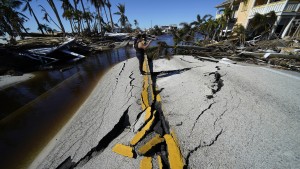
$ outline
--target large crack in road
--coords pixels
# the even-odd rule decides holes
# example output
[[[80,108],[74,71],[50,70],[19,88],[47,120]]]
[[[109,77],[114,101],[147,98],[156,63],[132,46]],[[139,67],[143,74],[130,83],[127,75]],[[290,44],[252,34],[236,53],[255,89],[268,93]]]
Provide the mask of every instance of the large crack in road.
[[[123,114],[119,120],[116,124],[111,131],[110,131],[98,142],[97,146],[93,147],[87,154],[78,161],[76,162],[72,161],[72,159],[73,158],[69,157],[56,168],[58,169],[71,169],[77,167],[81,167],[85,165],[90,159],[98,155],[117,137],[123,132],[126,127],[130,126],[130,124],[128,116],[128,109],[131,107],[129,106],[125,112]]]

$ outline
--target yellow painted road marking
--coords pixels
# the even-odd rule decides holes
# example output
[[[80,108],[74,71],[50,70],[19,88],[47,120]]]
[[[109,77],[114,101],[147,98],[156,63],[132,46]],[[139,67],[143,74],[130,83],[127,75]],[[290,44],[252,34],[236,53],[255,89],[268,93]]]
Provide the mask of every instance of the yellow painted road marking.
[[[144,154],[145,154],[155,146],[160,143],[164,141],[164,138],[161,138],[160,135],[157,135],[154,137],[144,145],[138,150],[138,153],[143,155]]]
[[[150,118],[152,114],[151,113],[151,107],[149,107],[146,109],[145,116],[145,122],[147,122]]]
[[[148,89],[149,85],[148,80],[148,76],[144,76],[144,81],[142,93],[142,110],[144,110],[151,105],[149,105],[148,94]]]
[[[140,169],[152,169],[152,158],[150,157],[145,157],[141,160],[140,165]]]
[[[121,144],[117,144],[113,147],[112,151],[121,155],[132,158],[134,157],[134,154],[133,147],[128,146]]]
[[[155,118],[155,115],[156,111],[154,111],[152,117],[150,121],[148,122],[147,123],[142,129],[142,130],[137,133],[132,140],[131,139],[130,145],[134,146],[135,145],[141,140],[150,129],[150,128],[152,125]]]
[[[173,135],[168,134],[167,133],[164,137],[166,141],[167,146],[168,156],[170,167],[172,169],[182,169],[184,166],[184,161],[183,159],[179,148],[172,136]]]
[[[155,119],[156,110],[153,111],[153,114],[151,114],[151,109],[150,104],[156,99],[157,102],[161,102],[161,96],[158,94],[154,99],[154,95],[152,85],[152,81],[151,76],[143,76],[143,88],[141,96],[142,98],[142,110],[146,110],[145,119],[146,124],[133,138],[130,142],[130,146],[126,146],[121,144],[117,144],[113,149],[113,151],[124,156],[131,157],[135,155],[133,150],[133,146],[134,146],[145,136],[152,126]],[[149,141],[138,150],[139,154],[144,155],[156,145],[160,143],[165,141],[167,145],[168,157],[169,163],[171,169],[182,169],[184,166],[184,160],[181,154],[178,142],[174,131],[171,131],[171,134],[165,134],[163,138],[157,135]],[[140,169],[152,169],[152,157],[144,157],[140,163]],[[143,65],[143,71],[149,72],[149,67],[147,63],[147,58],[145,58]],[[158,155],[157,158],[158,164],[160,169],[164,168],[163,167],[161,156]],[[148,96],[152,96],[151,98]]]
[[[162,160],[160,155],[157,156],[157,157],[159,169],[163,169],[163,165]]]
[[[157,93],[156,100],[157,102],[161,102],[162,100],[161,101],[161,96],[158,94]]]

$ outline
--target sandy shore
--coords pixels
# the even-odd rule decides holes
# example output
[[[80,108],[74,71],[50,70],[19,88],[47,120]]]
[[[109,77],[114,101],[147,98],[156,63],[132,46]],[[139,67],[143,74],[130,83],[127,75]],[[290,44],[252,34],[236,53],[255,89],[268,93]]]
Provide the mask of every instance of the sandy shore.
[[[8,87],[16,84],[30,79],[34,77],[34,75],[32,74],[25,74],[21,76],[14,76],[8,75],[0,76],[0,90],[4,89]]]

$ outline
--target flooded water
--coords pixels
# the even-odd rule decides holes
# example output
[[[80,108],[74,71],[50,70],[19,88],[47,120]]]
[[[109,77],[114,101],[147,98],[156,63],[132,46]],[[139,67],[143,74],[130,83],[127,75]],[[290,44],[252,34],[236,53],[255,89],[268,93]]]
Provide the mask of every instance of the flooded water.
[[[76,111],[89,95],[101,77],[109,68],[115,64],[135,56],[135,50],[129,46],[124,48],[116,49],[91,56],[67,68],[48,71],[34,72],[35,77],[27,81],[10,87],[0,91],[0,103],[1,107],[0,112],[0,162],[1,168],[12,169],[27,168],[39,153],[73,115]]]

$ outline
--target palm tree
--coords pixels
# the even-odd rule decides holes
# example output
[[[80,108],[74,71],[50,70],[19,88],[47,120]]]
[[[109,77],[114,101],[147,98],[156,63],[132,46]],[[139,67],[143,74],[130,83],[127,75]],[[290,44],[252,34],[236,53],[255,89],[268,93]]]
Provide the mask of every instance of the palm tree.
[[[195,32],[193,28],[192,29],[192,24],[189,24],[185,22],[183,22],[178,25],[182,26],[182,29],[180,30],[184,35],[183,40],[186,41],[192,41],[194,38],[194,34]]]
[[[199,28],[201,25],[202,24],[206,22],[208,17],[208,19],[211,19],[212,17],[213,16],[209,14],[205,15],[201,18],[201,17],[198,13],[197,18],[197,20],[191,23],[191,25],[195,25],[194,26]]]
[[[250,28],[249,28],[252,34],[252,36],[255,36],[269,34],[271,31],[277,18],[276,13],[273,11],[270,12],[266,14],[262,15],[258,13],[256,13],[252,19],[251,19],[249,24]]]
[[[46,10],[42,5],[38,5],[43,9],[41,10],[44,14],[43,20],[45,20],[49,23],[50,23],[50,19],[60,30],[62,30],[60,26],[56,23]],[[42,23],[41,25],[43,25]]]
[[[10,36],[12,41],[14,41],[14,38],[19,35],[22,35],[22,30],[27,31],[26,28],[24,28],[23,24],[28,18],[24,15],[22,13],[15,11],[22,5],[22,1],[20,0],[2,0],[0,4],[0,35],[5,35],[6,33]]]
[[[135,18],[134,23],[134,24],[136,27],[137,28],[139,24],[137,20]]]
[[[121,18],[117,21],[120,22],[121,26],[122,29],[122,27],[124,28],[126,24],[126,23],[128,20],[127,16],[125,14],[125,5],[119,3],[119,5],[117,5],[119,11],[113,14],[121,16],[119,17]]]
[[[47,0],[48,3],[52,9],[55,14],[56,17],[60,25],[60,27],[64,35],[65,35],[65,30],[60,18],[60,16],[54,3],[53,0]]]
[[[88,32],[91,32],[90,22],[89,18],[92,18],[88,16],[90,16],[90,13],[88,12],[86,12],[84,4],[82,0],[80,0],[83,11],[83,20],[84,18],[87,24],[88,30]],[[75,3],[77,2],[78,4],[78,0],[74,0],[74,4]]]
[[[41,29],[45,30],[48,34],[51,33],[53,34],[54,31],[53,30],[49,25],[45,24],[41,24]]]
[[[40,30],[44,36],[44,32],[42,28],[41,30],[41,25],[34,12],[30,4],[31,0],[24,0],[25,4],[26,3],[22,11],[23,11],[23,12],[28,10],[31,16],[33,15],[36,22],[38,26],[38,30]]]
[[[72,9],[73,17],[72,17],[75,23],[75,19],[77,23],[77,26],[75,26],[75,29],[77,29],[77,31],[80,35],[81,30],[80,32],[81,26],[81,22],[80,18],[78,18],[77,14],[78,16],[78,7],[77,6],[79,2],[78,0],[73,0],[74,5],[74,9]],[[61,0],[63,1],[65,0]],[[76,14],[76,18],[75,16]]]
[[[103,7],[106,18],[107,24],[109,22],[108,19],[107,12],[105,6],[106,6],[106,2],[105,1],[107,0],[103,0]]]
[[[99,22],[100,27],[100,31],[102,34],[103,28],[102,21],[103,21],[101,13],[101,8],[103,7],[104,3],[104,1],[102,0],[91,0],[91,2],[95,7],[97,11],[98,15],[97,17]]]
[[[209,39],[209,38],[213,39],[215,32],[216,29],[217,31],[218,23],[216,20],[212,19],[208,19],[200,28],[205,37],[203,38],[205,39]]]
[[[94,18],[92,13],[89,11],[85,11],[87,12],[83,12],[82,17],[87,23],[88,32],[91,32],[91,28],[90,23],[92,22],[93,18]]]
[[[73,22],[74,18],[74,14],[73,10],[69,10],[71,9],[67,10],[64,10],[64,12],[62,16],[68,20],[69,20],[71,28],[72,34],[74,34],[74,27],[73,29],[74,25]]]
[[[64,11],[62,15],[65,18],[69,20],[72,32],[73,33],[74,33],[73,24],[73,18],[74,20],[73,13],[74,9],[70,2],[68,1],[70,0],[59,0],[62,1],[62,6],[61,6]]]
[[[225,34],[224,36],[226,37],[230,21],[232,17],[233,11],[230,7],[226,7],[223,9],[219,11],[223,11],[223,13],[222,18],[223,16],[226,21],[226,25]]]
[[[105,4],[108,8],[110,14],[110,18],[111,26],[112,30],[114,30],[114,24],[111,11],[111,4],[109,0],[106,0]]]
[[[244,45],[246,37],[246,30],[244,26],[240,24],[238,24],[234,26],[233,30],[232,35],[236,35],[239,39],[239,43],[242,45]]]
[[[217,19],[215,19],[215,24],[217,25],[213,35],[212,38],[212,40],[215,40],[217,36],[218,40],[219,38],[220,32],[226,27],[227,23],[226,19],[224,18],[226,17],[221,17]]]

